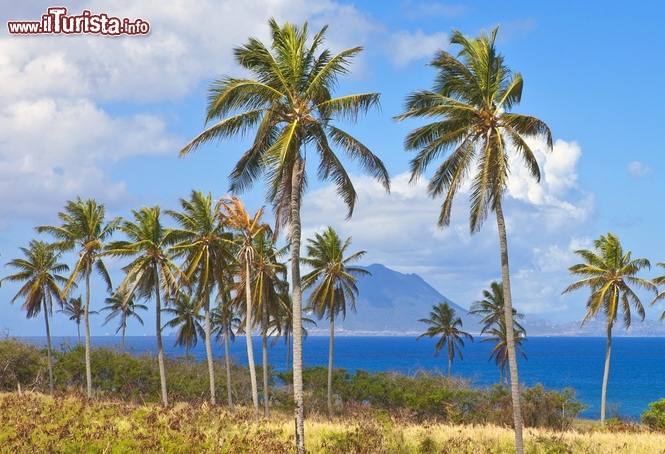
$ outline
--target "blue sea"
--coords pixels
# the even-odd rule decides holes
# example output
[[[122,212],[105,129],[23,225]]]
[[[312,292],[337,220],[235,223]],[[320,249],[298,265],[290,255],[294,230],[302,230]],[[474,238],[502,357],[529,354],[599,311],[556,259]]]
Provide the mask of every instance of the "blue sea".
[[[574,337],[532,337],[522,345],[528,359],[519,358],[520,381],[529,387],[539,383],[549,389],[561,390],[568,387],[575,389],[578,400],[589,407],[580,417],[598,419],[606,342],[606,338]],[[665,397],[665,338],[640,338],[614,337],[607,397],[609,418],[616,415],[637,420],[650,403]],[[397,336],[335,336],[335,366],[352,371],[359,369],[369,371],[395,371],[411,374],[423,369],[447,372],[447,356],[443,350],[438,358],[433,358],[435,339]],[[476,386],[489,387],[499,381],[498,366],[488,361],[492,343],[480,343],[477,339],[462,348],[463,359],[455,358],[452,369],[452,374],[468,379]],[[328,336],[309,336],[303,343],[303,359],[306,366],[327,366],[328,352]],[[126,349],[131,352],[156,352],[156,341],[154,337],[126,337]],[[278,371],[286,370],[287,348],[282,339],[269,349],[269,362]],[[247,364],[244,336],[238,336],[231,346],[231,354],[235,364]],[[175,338],[166,336],[163,340],[166,354],[175,357],[184,356],[184,348],[174,347]],[[120,337],[92,337],[93,346],[120,346]],[[76,345],[76,337],[53,337],[53,347],[64,344]],[[205,360],[205,345],[201,342],[190,351],[199,360]],[[257,363],[261,360],[261,339],[256,337],[253,341]],[[213,354],[221,359],[225,353],[222,345],[215,345]],[[41,347],[45,345],[45,338],[23,338]]]

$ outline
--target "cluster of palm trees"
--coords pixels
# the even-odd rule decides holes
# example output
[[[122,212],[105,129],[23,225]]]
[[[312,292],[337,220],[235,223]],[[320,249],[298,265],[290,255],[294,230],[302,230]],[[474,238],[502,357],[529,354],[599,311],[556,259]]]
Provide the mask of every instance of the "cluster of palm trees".
[[[254,37],[232,51],[236,61],[250,76],[246,78],[220,77],[209,88],[206,129],[180,151],[183,156],[205,143],[254,132],[253,139],[229,176],[231,194],[250,189],[257,181],[266,183],[266,201],[273,207],[277,227],[285,229],[290,250],[290,283],[296,451],[304,454],[304,412],[302,370],[302,283],[300,266],[302,198],[307,185],[307,171],[313,158],[318,158],[317,178],[334,183],[351,216],[358,196],[336,148],[389,190],[389,175],[382,161],[361,142],[335,124],[339,120],[355,121],[364,113],[379,106],[379,93],[332,96],[339,77],[348,74],[350,61],[363,50],[358,46],[334,54],[322,47],[327,26],[310,38],[307,25],[280,24],[270,19],[271,42],[268,46]],[[537,180],[541,174],[535,156],[523,138],[542,135],[551,150],[552,136],[546,124],[537,118],[510,112],[521,100],[523,82],[521,76],[509,69],[495,47],[497,29],[473,39],[453,30],[451,44],[460,47],[457,56],[439,50],[430,64],[437,71],[432,90],[416,90],[406,97],[405,112],[394,118],[398,121],[421,119],[434,122],[414,129],[405,139],[405,149],[418,152],[411,164],[412,180],[421,177],[435,160],[445,157],[429,181],[428,192],[432,197],[446,196],[439,217],[439,227],[449,224],[453,199],[469,178],[471,182],[471,231],[478,231],[489,213],[495,213],[500,242],[502,282],[506,318],[512,315],[507,239],[502,200],[509,179],[508,154],[514,152]],[[177,235],[160,228],[158,207],[135,213],[135,222],[114,221],[99,225],[93,236],[68,230],[77,220],[63,217],[63,227],[42,228],[70,248],[78,242],[81,259],[64,289],[72,287],[76,276],[86,277],[85,319],[86,339],[89,335],[89,280],[94,266],[105,276],[101,260],[104,240],[118,227],[129,235],[149,233],[142,228],[154,228],[154,235],[139,243],[132,242],[116,251],[134,259],[123,287],[155,300],[157,314],[161,314],[161,298],[171,299],[182,276],[193,283],[192,293],[203,298],[205,341],[210,342],[210,302],[207,297],[219,278],[213,260],[215,241],[224,242],[214,231],[194,242],[199,232],[189,231],[184,217]],[[506,325],[510,377],[517,454],[523,453],[522,426],[513,326]],[[184,270],[175,267],[163,251],[172,243],[179,245],[180,257],[189,260]],[[248,262],[257,252],[245,245],[236,260]],[[247,309],[252,310],[251,298],[247,297]],[[261,232],[243,232],[252,236]]]

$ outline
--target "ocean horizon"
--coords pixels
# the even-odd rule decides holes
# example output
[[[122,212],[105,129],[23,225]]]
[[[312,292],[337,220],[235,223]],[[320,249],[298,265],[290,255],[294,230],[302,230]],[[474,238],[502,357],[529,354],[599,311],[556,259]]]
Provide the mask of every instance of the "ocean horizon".
[[[577,400],[590,407],[579,416],[589,419],[599,419],[600,399],[606,342],[604,337],[531,337],[521,345],[528,359],[518,358],[520,384],[531,387],[539,383],[551,390],[575,389]],[[618,416],[637,420],[650,403],[665,397],[665,338],[647,337],[614,337],[607,395],[608,417]],[[422,370],[447,373],[447,355],[444,350],[437,358],[433,358],[435,339],[393,335],[389,336],[335,336],[334,366],[351,372],[358,370],[382,372],[389,371],[412,374]],[[451,374],[471,381],[473,386],[490,387],[499,382],[499,370],[494,361],[488,361],[493,342],[466,341],[462,351],[463,358],[455,357]],[[305,366],[328,366],[328,336],[310,336],[303,342],[303,361]],[[137,354],[156,354],[156,338],[152,336],[126,336],[126,351]],[[287,347],[282,338],[269,347],[268,361],[277,373],[287,370]],[[247,365],[244,336],[238,336],[229,348],[234,364]],[[120,347],[121,336],[92,336],[92,347]],[[172,357],[185,356],[184,348],[174,346],[175,336],[163,336],[165,353]],[[54,336],[52,340],[54,348],[77,345],[77,336]],[[205,345],[201,341],[189,351],[199,361],[205,360]],[[261,338],[255,335],[253,342],[257,364],[261,362]],[[46,337],[16,337],[42,347],[46,345]],[[213,343],[214,358],[224,358],[223,344]]]

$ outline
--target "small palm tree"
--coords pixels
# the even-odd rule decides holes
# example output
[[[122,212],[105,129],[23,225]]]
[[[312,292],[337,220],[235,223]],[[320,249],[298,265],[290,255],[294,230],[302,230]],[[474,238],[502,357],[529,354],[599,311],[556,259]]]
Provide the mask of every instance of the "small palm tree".
[[[110,312],[102,324],[104,325],[119,317],[120,322],[116,331],[117,334],[121,330],[121,352],[125,354],[125,335],[128,320],[133,317],[142,325],[145,323],[136,310],[148,310],[147,306],[141,304],[137,304],[134,300],[134,295],[130,294],[126,289],[119,289],[113,295],[105,300],[106,306],[101,309],[103,311],[105,310]]]
[[[654,285],[659,286],[665,284],[665,276],[660,276],[655,278],[651,281]],[[657,296],[651,301],[650,305],[652,306],[658,301],[665,298],[665,290],[657,294]],[[665,311],[659,316],[659,321],[662,321],[665,317]],[[665,268],[665,262],[660,262],[655,265]]]
[[[68,201],[63,210],[58,216],[62,222],[62,226],[40,226],[35,229],[40,233],[48,233],[57,240],[52,246],[61,251],[70,251],[78,248],[78,260],[69,279],[65,285],[61,297],[65,299],[76,280],[83,279],[86,287],[84,316],[85,334],[85,357],[87,394],[88,398],[92,398],[91,340],[89,316],[91,312],[91,277],[94,270],[102,277],[109,293],[112,288],[110,276],[102,259],[102,253],[105,243],[110,237],[120,222],[120,218],[116,218],[107,223],[105,219],[105,208],[103,204],[99,206],[92,198],[85,201],[79,197],[74,201]]]
[[[419,152],[411,162],[411,181],[418,179],[432,162],[450,152],[431,177],[427,190],[431,197],[445,195],[438,221],[440,227],[449,225],[453,200],[468,178],[471,177],[470,214],[470,228],[472,232],[479,231],[489,212],[495,212],[500,246],[502,284],[504,289],[506,318],[510,318],[512,313],[507,237],[502,201],[508,183],[509,171],[509,152],[514,152],[535,179],[539,181],[540,171],[536,157],[524,138],[528,136],[544,136],[548,149],[552,149],[552,137],[549,127],[537,118],[511,112],[512,107],[521,101],[523,82],[521,75],[510,70],[495,47],[498,26],[489,36],[484,33],[478,38],[470,38],[455,30],[451,34],[451,44],[461,46],[457,57],[445,51],[438,51],[430,63],[438,72],[434,79],[433,90],[417,90],[407,96],[405,103],[406,112],[395,119],[400,120],[412,118],[437,121],[414,129],[405,139],[405,149]],[[521,413],[519,381],[512,324],[507,324],[509,365],[515,434],[516,454],[523,454],[523,422]]]
[[[185,277],[194,292],[193,296],[203,310],[206,353],[209,377],[210,403],[216,406],[216,395],[214,365],[212,351],[212,333],[210,316],[212,296],[233,261],[231,235],[224,231],[224,227],[217,217],[216,206],[213,202],[211,193],[205,195],[200,191],[192,191],[188,199],[180,199],[181,211],[168,211],[169,215],[175,220],[178,226],[173,233],[177,242],[173,248],[177,256],[184,259]]]
[[[334,347],[335,318],[341,314],[343,320],[346,316],[347,304],[355,313],[355,298],[358,294],[358,289],[356,285],[356,276],[371,275],[370,271],[349,265],[364,256],[366,252],[362,251],[349,254],[348,249],[351,243],[351,238],[342,241],[332,227],[328,227],[322,234],[316,234],[314,239],[308,239],[307,251],[308,257],[301,260],[313,270],[302,278],[303,289],[314,288],[308,300],[307,309],[312,311],[319,319],[328,318],[330,325],[330,334],[328,368],[328,385],[327,394],[328,416],[332,421],[332,382]]]
[[[502,317],[492,324],[483,328],[481,334],[489,336],[483,337],[480,342],[491,342],[496,343],[490,353],[489,361],[494,360],[499,369],[499,382],[502,383],[507,378],[506,369],[508,365],[508,357],[505,318]],[[527,355],[522,348],[522,342],[527,340],[526,336],[526,332],[522,326],[514,321],[514,343],[517,353],[525,359],[527,359]]]
[[[211,318],[212,332],[218,342],[221,339],[224,345],[225,353],[225,364],[227,383],[227,397],[229,409],[233,414],[234,408],[232,388],[231,373],[232,366],[230,352],[230,342],[235,342],[235,331],[241,322],[240,318],[235,315],[231,306],[232,300],[229,289],[231,285],[229,283],[218,292],[217,301],[217,305],[211,312]]]
[[[602,312],[606,320],[607,344],[601,398],[601,426],[605,421],[606,399],[607,385],[609,374],[613,326],[622,312],[623,325],[627,329],[631,323],[631,304],[643,321],[645,312],[640,299],[631,287],[635,287],[659,294],[656,287],[651,281],[636,277],[637,272],[645,268],[650,268],[650,262],[644,258],[631,259],[631,251],[624,252],[618,237],[609,233],[594,241],[594,250],[576,250],[576,254],[583,258],[586,262],[571,266],[569,270],[572,275],[585,277],[569,286],[562,292],[565,293],[588,286],[591,293],[586,303],[587,311],[581,325]]]
[[[67,265],[59,262],[61,254],[52,249],[43,241],[32,240],[27,248],[20,248],[25,258],[15,259],[6,264],[16,269],[17,273],[7,276],[3,280],[13,282],[25,282],[11,301],[13,303],[20,299],[25,299],[22,307],[26,312],[27,318],[35,317],[43,310],[44,316],[47,340],[47,348],[50,390],[50,394],[54,395],[54,386],[51,339],[49,317],[52,313],[54,301],[62,306],[61,296],[62,292],[60,285],[66,284],[67,279],[59,274],[69,270]]]
[[[464,339],[469,339],[473,341],[473,337],[468,333],[460,330],[463,324],[461,318],[456,316],[454,309],[450,307],[447,303],[442,302],[437,305],[433,306],[428,318],[419,320],[420,322],[428,324],[429,326],[426,332],[418,336],[417,339],[424,337],[440,337],[435,346],[434,358],[438,356],[442,348],[447,345],[448,367],[448,375],[451,375],[451,370],[453,361],[456,355],[463,359],[461,347],[464,347]]]
[[[69,320],[75,322],[77,326],[77,333],[78,345],[82,344],[81,343],[80,326],[84,316],[84,311],[85,313],[83,302],[81,296],[76,297],[70,297],[64,304],[63,308],[56,312],[62,313],[69,317]]]
[[[353,136],[334,125],[335,120],[344,119],[354,121],[362,114],[379,105],[379,93],[369,93],[332,97],[338,77],[347,74],[350,61],[363,49],[359,47],[344,50],[336,54],[322,48],[327,26],[309,39],[307,22],[301,27],[288,23],[281,26],[272,18],[269,23],[272,41],[268,46],[254,38],[234,50],[235,61],[254,78],[242,79],[222,76],[210,85],[206,122],[216,121],[182,149],[179,155],[185,155],[204,143],[241,135],[254,128],[256,132],[252,145],[239,160],[230,177],[232,192],[247,190],[263,176],[267,176],[267,201],[273,205],[278,225],[288,226],[291,257],[291,285],[293,312],[293,353],[294,400],[296,451],[301,454],[305,453],[302,366],[302,303],[300,272],[301,222],[301,202],[306,186],[306,157],[319,156],[318,176],[323,180],[332,181],[352,214],[357,196],[349,175],[332,146],[342,149],[348,157],[360,163],[361,168],[381,181],[385,188],[389,190],[389,176],[381,160]]]
[[[161,211],[159,206],[149,207],[144,207],[137,211],[132,210],[134,221],[123,221],[119,228],[128,239],[111,243],[107,246],[105,254],[132,259],[130,263],[122,269],[126,272],[126,276],[119,288],[127,295],[135,295],[143,299],[155,299],[155,329],[157,344],[162,400],[164,406],[168,405],[168,394],[167,390],[161,319],[162,309],[162,299],[167,301],[177,292],[177,281],[182,278],[183,273],[173,262],[170,247],[174,241],[171,230],[163,227],[161,219]]]
[[[219,214],[222,224],[238,233],[237,240],[238,245],[237,260],[242,264],[240,282],[244,283],[245,317],[245,333],[253,401],[255,421],[259,422],[259,409],[258,390],[252,342],[252,293],[251,289],[253,264],[256,254],[254,243],[257,236],[269,229],[268,225],[261,222],[263,207],[259,209],[253,217],[249,215],[241,201],[235,197],[230,197],[220,201],[220,209]],[[237,293],[242,296],[242,291]]]
[[[199,336],[205,338],[205,331],[201,323],[203,318],[200,313],[200,306],[191,296],[191,295],[180,290],[172,302],[170,307],[165,308],[164,312],[170,314],[174,317],[164,325],[171,328],[178,328],[176,336],[175,346],[185,346],[185,358],[189,360],[189,349],[197,345]]]

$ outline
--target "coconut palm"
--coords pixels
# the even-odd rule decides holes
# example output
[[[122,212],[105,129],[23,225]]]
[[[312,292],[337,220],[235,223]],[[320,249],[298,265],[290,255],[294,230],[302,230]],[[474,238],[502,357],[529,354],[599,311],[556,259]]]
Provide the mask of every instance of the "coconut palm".
[[[105,208],[103,204],[99,205],[93,199],[83,200],[78,196],[76,201],[68,201],[63,211],[57,214],[62,223],[61,226],[40,226],[35,229],[40,233],[48,233],[57,240],[52,246],[58,250],[67,251],[77,249],[78,259],[70,277],[64,287],[61,297],[66,298],[75,281],[81,279],[85,280],[85,306],[84,313],[86,381],[88,398],[92,398],[91,343],[90,324],[89,320],[91,299],[91,277],[94,269],[101,276],[109,293],[112,288],[111,279],[102,258],[103,245],[110,237],[120,222],[120,218],[115,218],[105,223]]]
[[[270,418],[269,403],[269,380],[268,343],[269,331],[272,323],[284,309],[288,309],[289,305],[287,275],[287,266],[278,260],[287,252],[287,247],[275,248],[275,237],[266,229],[255,237],[254,242],[255,255],[252,265],[253,272],[252,295],[254,300],[252,304],[254,325],[259,325],[261,330],[262,348],[263,391],[264,417]]]
[[[502,384],[508,362],[508,356],[506,336],[505,318],[502,317],[492,324],[483,328],[481,333],[490,337],[483,337],[480,342],[492,342],[496,344],[491,351],[488,361],[495,360],[495,364],[499,367],[499,382]],[[527,357],[521,346],[522,342],[527,340],[525,329],[514,321],[514,341],[516,352],[526,359]]]
[[[644,258],[631,259],[631,251],[624,252],[618,237],[612,234],[602,235],[593,243],[595,250],[576,250],[576,254],[583,258],[585,262],[571,266],[569,270],[572,275],[584,276],[584,278],[568,286],[563,293],[586,287],[590,289],[591,293],[586,303],[587,311],[581,325],[602,312],[606,320],[606,333],[607,337],[605,362],[601,398],[601,426],[605,421],[606,399],[607,385],[609,374],[612,339],[612,330],[621,312],[624,326],[627,330],[631,323],[631,305],[643,321],[646,314],[640,299],[631,286],[658,294],[657,287],[650,281],[636,277],[637,272],[645,268],[650,268],[650,262]]]
[[[218,291],[217,298],[217,305],[211,312],[211,320],[212,332],[218,342],[221,339],[224,345],[225,353],[225,364],[227,383],[227,397],[229,409],[233,414],[234,409],[231,375],[231,369],[232,367],[230,353],[230,342],[235,341],[234,329],[237,328],[241,321],[234,313],[231,307],[232,300],[230,294],[230,284]]]
[[[447,345],[448,365],[448,375],[451,375],[452,364],[456,354],[463,360],[461,347],[464,347],[464,339],[468,339],[473,340],[473,337],[468,333],[460,330],[463,324],[460,317],[456,317],[455,310],[445,302],[442,302],[437,305],[433,306],[428,318],[418,320],[429,325],[425,333],[421,334],[416,338],[428,337],[432,338],[439,337],[435,347],[434,357],[438,356],[442,348]]]
[[[16,269],[17,273],[7,276],[3,280],[13,282],[25,282],[11,301],[11,304],[20,299],[24,300],[22,307],[26,312],[26,318],[34,318],[43,310],[46,332],[50,391],[50,395],[54,395],[54,384],[51,339],[49,317],[53,310],[53,301],[62,306],[62,290],[60,286],[67,283],[67,278],[59,274],[70,270],[67,265],[59,262],[61,254],[51,248],[44,241],[32,240],[27,248],[20,248],[25,258],[11,260],[7,265]]]
[[[216,214],[216,206],[213,202],[211,193],[205,195],[200,191],[192,191],[188,199],[180,199],[181,211],[168,211],[169,215],[175,220],[179,227],[174,230],[174,235],[177,241],[173,248],[177,256],[184,259],[183,267],[187,279],[191,284],[194,291],[194,296],[203,310],[206,353],[208,367],[211,405],[216,405],[216,397],[214,367],[212,352],[212,333],[210,317],[211,306],[210,302],[213,294],[228,270],[229,264],[233,261],[231,235],[225,231]]]
[[[362,51],[361,47],[346,49],[334,55],[322,47],[327,26],[310,39],[307,22],[301,27],[288,23],[280,27],[274,19],[269,20],[272,41],[269,47],[254,38],[234,50],[235,60],[254,77],[244,79],[222,76],[210,86],[206,122],[216,121],[181,150],[180,155],[185,155],[204,143],[244,134],[255,127],[256,132],[252,144],[240,159],[230,176],[232,192],[247,190],[265,174],[267,178],[267,201],[273,205],[278,224],[288,226],[291,255],[291,286],[293,310],[293,326],[302,326],[302,301],[300,279],[301,203],[306,184],[306,157],[308,151],[319,156],[318,177],[323,180],[332,181],[352,214],[357,196],[350,178],[332,146],[342,149],[347,156],[359,162],[361,168],[380,180],[388,191],[389,175],[382,162],[354,137],[332,124],[337,119],[357,120],[358,116],[379,105],[379,93],[356,94],[333,98],[332,91],[336,86],[338,77],[346,74],[351,60]],[[302,330],[296,329],[293,334],[294,370],[294,408],[296,423],[296,449],[299,454],[304,453],[304,419],[302,369]]]
[[[173,233],[162,225],[161,209],[158,205],[151,207],[144,207],[137,211],[132,210],[134,221],[124,220],[118,227],[128,239],[110,243],[107,247],[105,253],[116,257],[131,258],[131,262],[122,269],[126,272],[126,276],[119,288],[127,297],[136,296],[142,299],[155,299],[155,327],[158,355],[162,401],[164,405],[168,405],[165,364],[162,336],[162,326],[161,317],[163,300],[168,302],[177,291],[178,280],[182,278],[183,273],[173,261],[170,247],[174,241]]]
[[[450,224],[452,201],[469,176],[471,180],[470,230],[474,232],[479,231],[489,211],[495,212],[498,228],[506,317],[510,318],[512,311],[506,229],[502,201],[509,177],[509,152],[516,154],[534,178],[539,181],[540,172],[535,155],[524,139],[528,136],[544,136],[548,150],[552,147],[551,131],[544,122],[534,117],[510,112],[512,108],[520,102],[523,84],[521,75],[513,72],[505,65],[503,57],[496,50],[495,43],[498,27],[489,35],[483,34],[478,38],[470,38],[455,30],[451,33],[451,44],[461,46],[457,56],[438,50],[430,65],[438,71],[434,81],[433,90],[417,90],[408,95],[405,102],[406,112],[395,119],[437,119],[432,123],[419,127],[409,133],[405,140],[405,150],[419,152],[411,162],[411,181],[417,180],[434,160],[448,154],[429,180],[428,192],[431,197],[445,195],[438,221],[440,227]],[[517,454],[523,454],[523,422],[521,414],[518,372],[512,332],[513,326],[508,324],[508,347],[516,449]]]
[[[143,320],[137,312],[137,310],[148,310],[147,306],[141,304],[137,304],[134,300],[134,296],[128,293],[126,289],[122,290],[119,289],[114,295],[105,300],[106,306],[101,309],[103,311],[105,310],[110,312],[102,324],[105,325],[119,316],[120,321],[116,333],[122,330],[121,339],[121,352],[125,354],[125,335],[128,320],[133,317],[142,325],[144,324]]]
[[[69,317],[69,320],[75,322],[77,326],[77,333],[78,345],[81,345],[80,324],[84,317],[84,307],[83,302],[81,296],[76,297],[71,297],[67,299],[64,303],[63,308],[56,312],[62,313]]]
[[[259,409],[258,390],[252,342],[252,316],[253,312],[252,305],[253,301],[251,288],[253,263],[256,255],[254,243],[257,236],[269,229],[268,225],[261,222],[263,207],[258,210],[253,217],[249,215],[241,201],[236,197],[231,196],[220,201],[219,216],[223,225],[238,233],[236,238],[238,245],[237,260],[242,265],[241,270],[240,282],[244,285],[245,317],[245,333],[254,411],[255,421],[259,423]],[[244,293],[238,291],[239,296]]]
[[[665,284],[665,276],[660,276],[655,278],[651,281],[654,285],[659,286]],[[652,306],[658,301],[665,298],[665,290],[657,294],[657,296],[651,301],[650,305]],[[662,321],[665,317],[665,311],[659,316],[659,321]],[[665,262],[660,262],[655,265],[665,268]]]
[[[474,315],[482,316],[480,323],[484,325],[480,334],[484,333],[501,322],[505,319],[505,310],[503,292],[503,286],[494,280],[490,285],[490,290],[483,290],[484,299],[479,301],[475,301],[471,306],[469,314]],[[513,307],[512,314],[514,329],[524,331],[524,328],[517,321],[517,319],[523,319],[524,315],[518,312]]]
[[[301,261],[313,270],[304,276],[302,281],[303,289],[314,288],[308,300],[307,309],[312,311],[319,319],[327,318],[329,320],[330,336],[329,346],[327,396],[328,416],[332,421],[332,382],[334,342],[335,318],[340,315],[345,319],[348,305],[355,313],[355,298],[358,294],[358,289],[356,285],[356,276],[371,275],[369,271],[362,268],[350,266],[350,264],[362,258],[366,252],[361,251],[350,254],[348,250],[351,244],[351,237],[343,241],[332,227],[328,227],[322,234],[315,234],[314,239],[308,239],[307,252],[308,256]]]
[[[178,328],[176,336],[175,346],[185,346],[185,358],[189,360],[189,349],[197,345],[199,336],[205,337],[205,331],[201,323],[202,317],[199,310],[200,306],[192,297],[190,294],[180,290],[171,302],[171,306],[164,309],[164,312],[170,314],[174,317],[166,323],[165,327]]]

